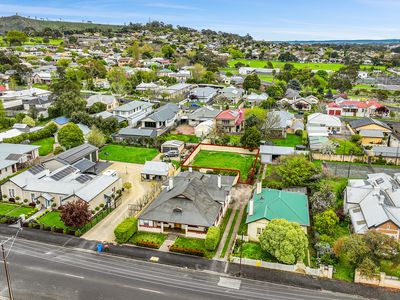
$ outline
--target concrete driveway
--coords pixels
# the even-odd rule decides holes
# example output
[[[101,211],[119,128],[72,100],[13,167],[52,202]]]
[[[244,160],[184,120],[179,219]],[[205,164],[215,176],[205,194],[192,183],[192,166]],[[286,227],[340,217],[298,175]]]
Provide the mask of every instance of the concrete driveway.
[[[142,182],[140,178],[141,171],[143,170],[144,165],[119,162],[113,162],[111,166],[104,170],[105,171],[109,170],[109,169],[117,171],[123,182],[132,182],[132,187],[129,191],[125,191],[122,196],[121,204],[110,214],[85,234],[82,237],[89,240],[95,240],[111,242],[115,241],[114,231],[115,227],[125,219],[128,215],[128,204],[134,204],[144,195],[151,190],[152,186],[151,182]]]

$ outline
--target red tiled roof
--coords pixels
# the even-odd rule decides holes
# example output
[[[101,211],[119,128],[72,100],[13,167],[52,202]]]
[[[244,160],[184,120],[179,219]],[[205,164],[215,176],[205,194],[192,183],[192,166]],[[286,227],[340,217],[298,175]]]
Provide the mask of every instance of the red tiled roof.
[[[217,115],[216,119],[223,120],[235,120],[237,117],[236,125],[241,124],[244,120],[244,111],[240,109],[236,110],[226,110],[221,112]]]
[[[4,86],[0,85],[0,92],[6,91],[8,89]]]
[[[373,106],[375,106],[378,108],[384,106],[375,100],[362,101],[352,100],[345,100],[347,101],[343,101],[338,104],[336,103],[332,103],[328,104],[328,107],[331,108],[337,108],[345,106],[354,106],[358,108],[365,108]]]

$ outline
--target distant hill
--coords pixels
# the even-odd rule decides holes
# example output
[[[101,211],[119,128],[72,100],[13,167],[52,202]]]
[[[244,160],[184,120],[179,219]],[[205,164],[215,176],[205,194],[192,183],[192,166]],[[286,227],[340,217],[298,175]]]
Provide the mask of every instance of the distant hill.
[[[16,15],[12,16],[0,17],[0,34],[6,31],[15,30],[22,30],[27,27],[31,27],[38,31],[40,31],[47,27],[52,29],[65,30],[82,30],[92,28],[97,28],[103,30],[112,29],[110,30],[115,31],[123,26],[117,25],[111,25],[91,23],[74,22],[60,21],[52,21],[28,18]]]

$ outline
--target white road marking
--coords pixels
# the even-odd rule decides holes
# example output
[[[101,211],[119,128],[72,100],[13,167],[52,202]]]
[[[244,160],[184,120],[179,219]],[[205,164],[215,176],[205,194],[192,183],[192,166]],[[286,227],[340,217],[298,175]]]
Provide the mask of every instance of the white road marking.
[[[144,288],[138,288],[139,290],[149,292],[160,294],[164,294],[162,292],[155,290],[148,289]]]
[[[82,276],[72,274],[66,273],[64,273],[65,276],[74,277],[75,278],[84,279],[84,277]]]
[[[220,279],[218,283],[218,286],[234,289],[239,290],[241,285],[241,280],[224,277],[220,277]]]

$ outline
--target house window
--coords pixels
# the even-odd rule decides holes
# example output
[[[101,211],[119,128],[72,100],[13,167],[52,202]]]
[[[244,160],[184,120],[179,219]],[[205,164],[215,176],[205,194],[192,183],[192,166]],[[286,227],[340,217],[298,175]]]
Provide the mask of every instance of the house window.
[[[231,122],[228,120],[222,120],[222,122],[223,124],[227,125]]]
[[[260,235],[262,232],[262,228],[257,228],[257,235]]]
[[[14,198],[15,196],[15,190],[13,189],[9,189],[9,196],[10,198]]]
[[[8,171],[8,167],[6,167],[5,170],[6,173]]]

